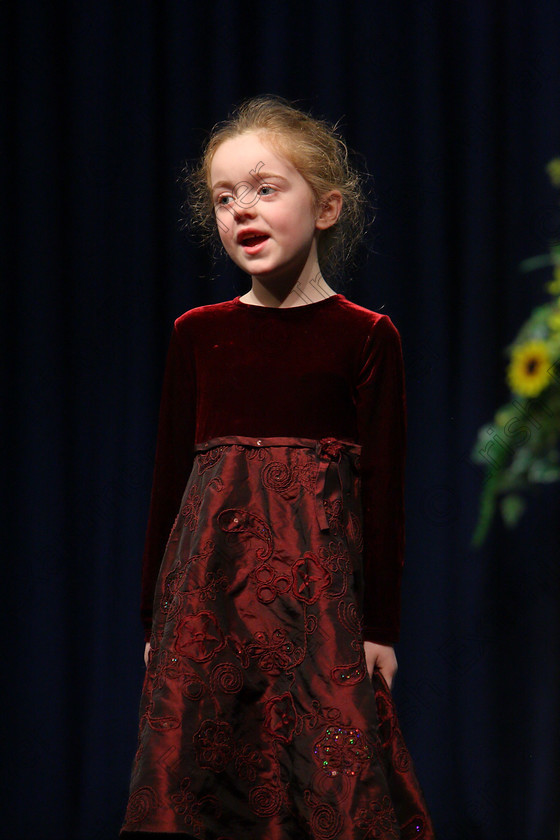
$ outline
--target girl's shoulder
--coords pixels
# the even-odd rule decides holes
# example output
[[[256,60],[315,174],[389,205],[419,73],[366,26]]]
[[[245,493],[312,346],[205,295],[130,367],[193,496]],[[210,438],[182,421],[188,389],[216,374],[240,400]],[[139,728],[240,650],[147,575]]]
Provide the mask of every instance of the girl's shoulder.
[[[346,327],[349,329],[360,330],[370,336],[380,340],[391,339],[395,338],[400,340],[400,333],[391,319],[387,314],[366,308],[347,299],[343,298],[342,304],[340,308],[340,327]]]
[[[235,299],[217,303],[202,305],[188,310],[177,318],[175,322],[175,326],[180,329],[183,325],[188,326],[188,324],[211,320],[217,318],[221,318],[236,311]]]

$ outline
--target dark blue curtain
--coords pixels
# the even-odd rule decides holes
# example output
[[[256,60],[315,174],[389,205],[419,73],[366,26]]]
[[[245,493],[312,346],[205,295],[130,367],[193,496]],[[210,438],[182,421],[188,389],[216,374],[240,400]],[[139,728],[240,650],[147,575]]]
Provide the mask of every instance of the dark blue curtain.
[[[441,840],[552,840],[558,836],[559,800],[560,494],[554,485],[537,498],[515,533],[495,525],[483,551],[470,549],[482,477],[467,457],[478,428],[506,397],[502,351],[542,295],[545,274],[521,275],[517,265],[560,235],[558,206],[543,167],[560,150],[560,5],[526,0],[394,3],[348,0],[257,2],[36,2],[0,3],[3,60],[8,71],[2,135],[3,272],[4,463],[9,472],[4,501],[5,735],[3,831],[13,840],[105,840],[116,836],[124,810],[136,735],[143,646],[138,616],[140,558],[146,521],[163,361],[173,319],[192,306],[229,299],[247,288],[246,280],[220,262],[217,266],[180,229],[180,172],[184,160],[196,158],[206,130],[245,96],[268,92],[283,95],[342,125],[350,145],[362,153],[374,180],[377,218],[361,263],[343,292],[358,303],[388,313],[402,333],[408,376],[409,425],[407,562],[396,696],[404,730]]]

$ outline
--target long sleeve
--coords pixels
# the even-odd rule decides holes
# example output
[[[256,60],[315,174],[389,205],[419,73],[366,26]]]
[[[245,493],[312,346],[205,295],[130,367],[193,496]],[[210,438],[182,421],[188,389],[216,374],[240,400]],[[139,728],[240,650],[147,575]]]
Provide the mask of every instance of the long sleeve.
[[[362,446],[362,501],[364,528],[364,612],[363,630],[365,640],[386,644],[398,641],[400,625],[400,596],[402,569],[404,557],[404,487],[406,428],[406,410],[403,363],[400,336],[389,317],[383,315],[373,326],[363,349],[362,364],[358,381],[357,414],[359,435]]]
[[[196,386],[194,360],[188,338],[184,330],[179,334],[176,325],[173,330],[167,356],[160,408],[155,463],[148,524],[142,565],[141,620],[144,627],[146,641],[150,636],[155,585],[161,562],[173,523],[193,464],[196,423]]]

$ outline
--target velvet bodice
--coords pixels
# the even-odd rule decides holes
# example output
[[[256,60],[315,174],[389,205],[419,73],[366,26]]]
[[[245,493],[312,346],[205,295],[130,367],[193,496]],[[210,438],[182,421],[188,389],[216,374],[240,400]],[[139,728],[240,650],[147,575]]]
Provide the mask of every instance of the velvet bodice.
[[[315,303],[293,308],[259,307],[234,300],[192,309],[177,319],[172,332],[164,378],[150,512],[143,563],[141,614],[148,639],[154,590],[162,555],[194,461],[194,444],[228,435],[271,437],[336,438],[361,444],[362,505],[364,532],[364,638],[382,643],[396,642],[399,634],[400,586],[404,547],[404,470],[406,421],[403,366],[399,334],[388,316],[372,312],[338,294]]]

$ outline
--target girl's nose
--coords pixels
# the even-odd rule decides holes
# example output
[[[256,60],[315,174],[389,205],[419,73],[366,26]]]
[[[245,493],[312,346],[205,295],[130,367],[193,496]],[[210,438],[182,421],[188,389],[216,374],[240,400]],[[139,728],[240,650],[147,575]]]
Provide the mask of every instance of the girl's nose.
[[[234,215],[236,219],[250,218],[254,218],[256,214],[255,204],[250,204],[244,203],[238,199],[233,202],[231,206],[233,210]]]

